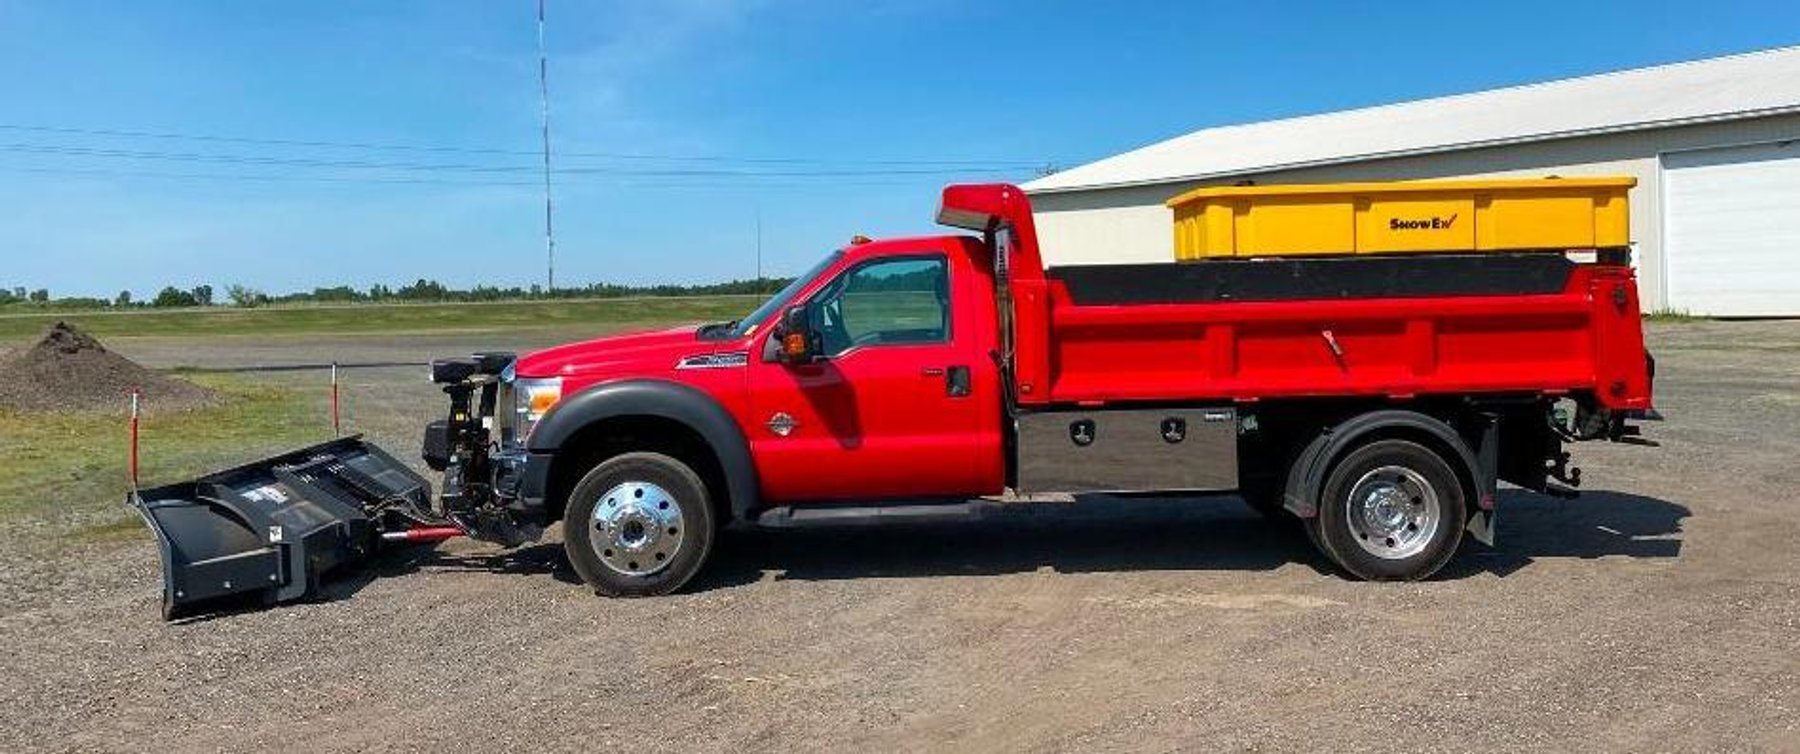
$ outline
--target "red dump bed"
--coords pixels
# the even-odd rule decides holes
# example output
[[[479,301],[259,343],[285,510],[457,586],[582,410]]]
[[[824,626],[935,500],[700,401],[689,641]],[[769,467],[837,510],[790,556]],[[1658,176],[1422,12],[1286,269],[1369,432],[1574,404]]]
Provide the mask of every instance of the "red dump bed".
[[[1255,400],[1280,397],[1369,395],[1401,400],[1426,395],[1591,393],[1608,409],[1642,409],[1650,407],[1650,383],[1634,274],[1621,250],[1549,250],[1515,254],[1247,260],[1043,269],[1028,202],[1014,186],[953,186],[945,191],[941,222],[986,231],[1006,253],[1014,315],[1013,345],[1017,399],[1024,405],[1126,401]]]

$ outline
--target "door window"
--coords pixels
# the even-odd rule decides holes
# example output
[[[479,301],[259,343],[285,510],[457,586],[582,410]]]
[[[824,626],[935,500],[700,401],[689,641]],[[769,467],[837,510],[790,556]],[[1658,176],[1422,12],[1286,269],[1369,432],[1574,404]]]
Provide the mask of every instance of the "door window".
[[[836,355],[856,347],[898,344],[942,343],[948,341],[949,313],[948,277],[946,259],[940,256],[881,260],[859,266],[838,280],[816,300],[812,310],[815,328],[821,335],[823,354]]]

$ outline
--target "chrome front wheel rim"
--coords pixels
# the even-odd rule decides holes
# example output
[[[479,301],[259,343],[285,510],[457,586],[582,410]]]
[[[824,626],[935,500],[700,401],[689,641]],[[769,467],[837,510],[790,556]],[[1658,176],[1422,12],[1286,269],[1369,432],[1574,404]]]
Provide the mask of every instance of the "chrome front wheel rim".
[[[1428,547],[1442,524],[1441,504],[1434,487],[1418,472],[1402,466],[1382,466],[1366,473],[1353,485],[1345,504],[1346,519],[1353,539],[1367,552],[1382,559],[1400,560],[1416,556]]]
[[[665,489],[653,483],[640,481],[628,481],[615,486],[601,495],[594,507],[590,522],[590,545],[594,553],[606,567],[620,574],[631,576],[647,576],[663,570],[679,553],[687,535],[679,501]]]

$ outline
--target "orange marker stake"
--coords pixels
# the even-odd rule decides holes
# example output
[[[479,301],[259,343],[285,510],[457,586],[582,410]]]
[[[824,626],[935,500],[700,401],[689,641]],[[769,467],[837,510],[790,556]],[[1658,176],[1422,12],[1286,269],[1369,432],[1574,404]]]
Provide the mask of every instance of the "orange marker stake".
[[[139,446],[141,390],[133,389],[130,394],[128,470],[130,487],[135,493],[139,486]]]

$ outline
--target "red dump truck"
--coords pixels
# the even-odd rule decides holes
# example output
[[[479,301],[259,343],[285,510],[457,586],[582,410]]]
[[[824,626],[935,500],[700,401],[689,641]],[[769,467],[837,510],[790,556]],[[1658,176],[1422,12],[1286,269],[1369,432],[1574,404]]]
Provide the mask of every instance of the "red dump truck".
[[[166,615],[179,615],[221,597],[249,593],[269,602],[305,597],[330,567],[362,558],[385,542],[430,540],[461,533],[514,546],[561,520],[568,560],[603,595],[655,595],[677,590],[701,569],[726,526],[978,516],[990,505],[1028,504],[1039,493],[1154,493],[1205,498],[1236,495],[1270,516],[1297,519],[1317,548],[1346,574],[1363,579],[1421,579],[1445,565],[1469,534],[1491,543],[1498,482],[1561,495],[1580,483],[1564,443],[1597,439],[1640,442],[1633,420],[1651,415],[1652,362],[1645,349],[1629,248],[1588,227],[1585,246],[1515,249],[1451,243],[1440,253],[1256,253],[1161,264],[1044,267],[1027,195],[1010,184],[948,186],[937,221],[969,233],[856,242],[832,253],[741,320],[603,338],[516,356],[496,352],[434,363],[432,376],[450,396],[450,415],[426,429],[424,459],[445,475],[440,493],[389,454],[351,437],[133,497],[163,545]],[[1399,233],[1404,222],[1372,218]]]

